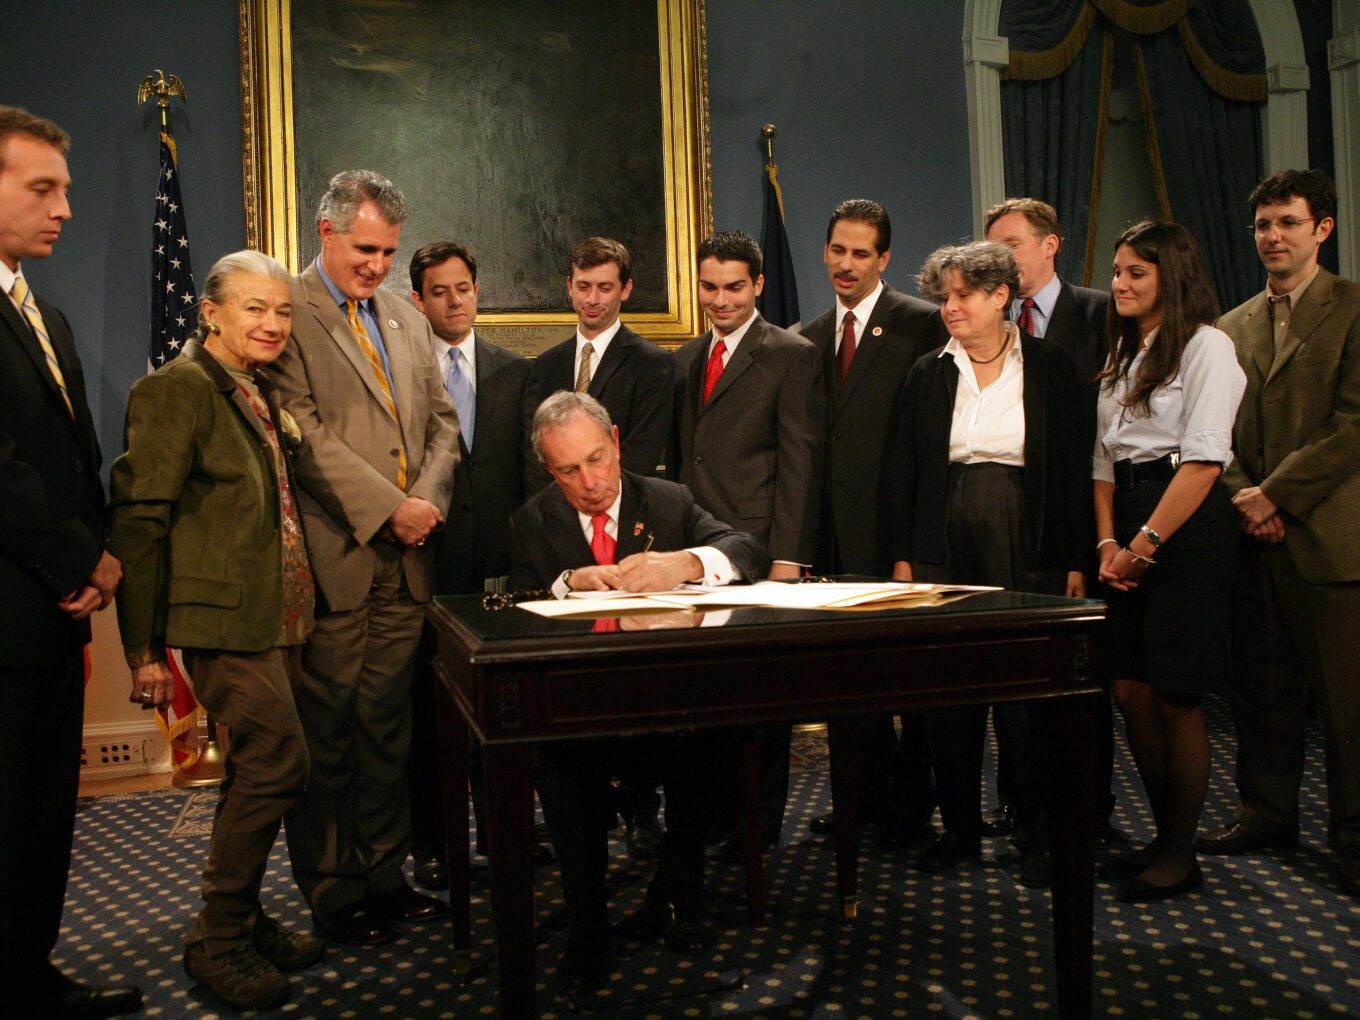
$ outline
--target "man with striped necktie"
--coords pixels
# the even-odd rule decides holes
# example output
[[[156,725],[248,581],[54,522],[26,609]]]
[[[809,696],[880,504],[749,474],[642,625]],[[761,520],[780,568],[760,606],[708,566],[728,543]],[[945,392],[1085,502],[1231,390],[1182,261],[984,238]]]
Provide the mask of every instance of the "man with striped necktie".
[[[0,414],[0,691],[8,710],[0,714],[0,959],[0,1000],[13,1009],[26,1000],[31,1015],[105,1017],[141,1009],[141,992],[134,986],[101,988],[75,983],[47,962],[58,937],[72,845],[83,719],[84,647],[90,640],[89,615],[109,605],[122,567],[102,546],[104,495],[100,479],[100,452],[87,402],[81,366],[69,325],[61,312],[34,294],[22,262],[49,257],[70,211],[67,134],[55,124],[16,107],[0,106],[0,292]]]
[[[434,565],[428,540],[448,510],[459,452],[457,415],[439,373],[428,323],[408,302],[380,288],[395,255],[406,211],[404,196],[390,181],[371,171],[351,170],[333,177],[316,213],[321,256],[293,281],[293,341],[271,368],[283,403],[299,424],[302,441],[295,460],[303,522],[318,590],[316,629],[304,652],[304,686],[297,699],[313,765],[307,794],[286,819],[293,870],[320,933],[333,942],[368,945],[392,940],[394,925],[424,923],[448,913],[442,902],[412,890],[401,873],[411,838],[405,776],[410,736],[409,697],[412,665],[422,625],[422,606],[431,596]]]

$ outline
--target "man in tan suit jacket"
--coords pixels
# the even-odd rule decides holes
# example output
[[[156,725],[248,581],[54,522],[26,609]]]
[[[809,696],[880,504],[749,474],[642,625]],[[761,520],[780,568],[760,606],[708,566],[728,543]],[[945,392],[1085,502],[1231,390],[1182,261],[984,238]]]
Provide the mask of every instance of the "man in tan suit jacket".
[[[1329,801],[1329,842],[1340,856],[1340,883],[1346,892],[1360,895],[1360,661],[1351,644],[1360,615],[1360,300],[1360,286],[1318,266],[1318,249],[1334,229],[1335,189],[1324,172],[1284,170],[1267,177],[1250,196],[1257,248],[1268,272],[1268,289],[1225,315],[1218,324],[1234,339],[1248,382],[1234,431],[1235,460],[1222,478],[1232,491],[1246,537],[1236,610],[1233,709],[1239,738],[1235,778],[1241,799],[1235,822],[1196,841],[1202,851],[1231,854],[1298,843],[1297,799],[1304,758],[1305,707],[1310,688],[1324,723]]]
[[[427,321],[410,304],[378,288],[393,262],[405,213],[405,199],[391,182],[370,171],[346,171],[334,176],[316,214],[322,253],[293,283],[293,339],[272,369],[284,406],[297,421],[303,437],[296,459],[300,507],[318,589],[317,627],[304,653],[304,688],[297,698],[313,768],[306,797],[286,817],[292,868],[320,932],[332,941],[370,945],[392,939],[392,925],[428,921],[447,912],[441,902],[411,890],[401,873],[410,838],[405,773],[410,735],[409,692],[412,663],[434,571],[427,539],[448,509],[458,451],[458,419],[440,378]]]

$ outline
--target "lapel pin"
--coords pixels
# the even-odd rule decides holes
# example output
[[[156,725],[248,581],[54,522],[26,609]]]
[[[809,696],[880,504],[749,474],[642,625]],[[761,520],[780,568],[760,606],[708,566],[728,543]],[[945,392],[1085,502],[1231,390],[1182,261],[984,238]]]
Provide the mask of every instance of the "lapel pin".
[[[872,331],[872,335],[876,337],[883,335],[883,326],[876,326]]]
[[[393,319],[388,319],[388,327],[395,329],[401,329],[400,325],[397,320]]]
[[[636,537],[642,534],[645,526],[643,522],[639,521],[634,524],[632,535]]]

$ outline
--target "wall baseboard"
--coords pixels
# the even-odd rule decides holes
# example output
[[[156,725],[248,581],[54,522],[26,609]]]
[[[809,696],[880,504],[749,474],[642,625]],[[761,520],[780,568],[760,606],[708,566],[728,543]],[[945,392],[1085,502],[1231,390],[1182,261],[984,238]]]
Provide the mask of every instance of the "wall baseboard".
[[[91,724],[83,728],[81,758],[81,779],[105,779],[167,772],[171,770],[169,744],[153,720],[142,723],[114,722]]]

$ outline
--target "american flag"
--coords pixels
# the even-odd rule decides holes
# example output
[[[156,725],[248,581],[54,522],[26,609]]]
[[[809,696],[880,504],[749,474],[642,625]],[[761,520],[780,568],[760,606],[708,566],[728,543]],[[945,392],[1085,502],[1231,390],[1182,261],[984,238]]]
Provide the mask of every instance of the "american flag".
[[[160,134],[160,167],[152,229],[152,290],[149,365],[152,370],[175,358],[197,326],[197,301],[191,264],[187,225],[180,192],[174,139],[167,131]]]
[[[198,307],[191,265],[186,219],[179,186],[175,142],[167,130],[160,133],[160,166],[152,228],[152,296],[148,372],[175,358],[197,326]],[[180,649],[167,649],[167,661],[176,682],[171,706],[157,710],[157,720],[171,745],[175,771],[193,765],[201,749],[195,740],[198,721],[203,714],[189,685]]]

